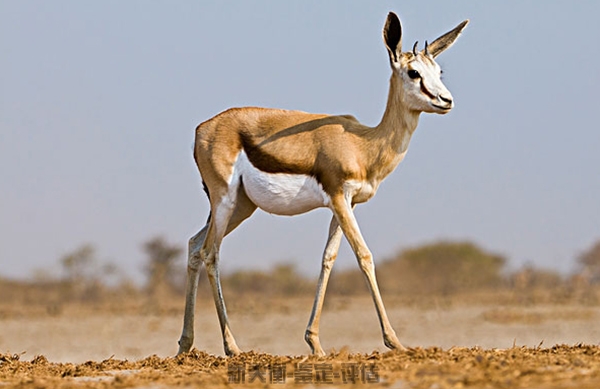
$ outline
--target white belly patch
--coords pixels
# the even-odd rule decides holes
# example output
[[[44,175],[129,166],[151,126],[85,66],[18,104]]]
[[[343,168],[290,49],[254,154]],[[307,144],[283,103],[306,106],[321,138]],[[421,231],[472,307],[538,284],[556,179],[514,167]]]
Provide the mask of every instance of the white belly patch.
[[[281,173],[266,173],[253,166],[244,152],[241,152],[236,163],[235,172],[240,174],[245,191],[251,201],[264,211],[279,215],[295,215],[307,212],[316,208],[329,206],[329,197],[315,178],[305,175]]]

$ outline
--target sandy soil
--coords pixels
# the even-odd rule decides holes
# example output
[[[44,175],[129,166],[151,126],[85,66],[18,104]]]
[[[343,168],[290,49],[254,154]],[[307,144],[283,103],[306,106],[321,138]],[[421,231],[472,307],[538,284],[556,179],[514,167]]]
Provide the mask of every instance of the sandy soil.
[[[406,306],[393,301],[388,302],[388,313],[401,341],[410,349],[405,352],[390,352],[383,346],[379,326],[371,299],[366,298],[335,298],[328,301],[321,320],[321,342],[330,355],[320,359],[307,356],[309,349],[302,339],[311,304],[311,299],[235,301],[230,306],[230,321],[239,346],[249,352],[233,359],[224,357],[215,310],[208,302],[200,303],[197,312],[195,350],[188,355],[174,358],[181,327],[181,310],[175,308],[159,314],[86,308],[66,308],[58,315],[11,310],[0,316],[0,386],[86,387],[158,387],[210,385],[214,387],[260,385],[262,376],[268,385],[273,366],[285,367],[287,374],[286,385],[339,387],[350,377],[349,368],[355,369],[357,384],[372,385],[371,381],[397,388],[496,387],[600,387],[600,348],[599,307],[571,306],[500,306],[448,304],[430,304],[427,308]],[[245,377],[233,369],[237,363],[243,365]],[[297,381],[303,371],[304,382]]]

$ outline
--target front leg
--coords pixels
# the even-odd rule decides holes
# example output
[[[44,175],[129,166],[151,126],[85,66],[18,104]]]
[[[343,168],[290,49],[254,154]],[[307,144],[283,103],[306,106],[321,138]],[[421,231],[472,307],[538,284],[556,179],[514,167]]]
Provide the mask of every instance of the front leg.
[[[384,343],[389,349],[405,349],[399,341],[389,321],[381,296],[378,286],[375,273],[375,269],[372,255],[367,246],[361,233],[357,222],[352,210],[351,201],[342,194],[332,197],[332,208],[340,226],[355,254],[362,272],[366,278],[376,309],[382,331]]]
[[[333,216],[330,225],[327,243],[323,254],[321,271],[317,287],[314,303],[308,325],[305,334],[305,340],[310,347],[313,354],[321,356],[325,356],[325,352],[321,346],[319,338],[319,325],[326,289],[332,268],[338,253],[342,235],[342,231],[335,216]]]

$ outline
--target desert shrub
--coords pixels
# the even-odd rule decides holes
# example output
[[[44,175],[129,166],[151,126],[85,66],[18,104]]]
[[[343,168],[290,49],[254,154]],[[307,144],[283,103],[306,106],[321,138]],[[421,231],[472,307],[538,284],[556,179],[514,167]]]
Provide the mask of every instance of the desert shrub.
[[[536,268],[530,265],[527,265],[509,276],[509,285],[516,290],[543,289],[552,289],[564,284],[565,282],[564,278],[556,271],[548,269]]]
[[[294,265],[290,264],[278,264],[271,270],[267,272],[259,271],[240,270],[228,275],[222,277],[223,288],[229,292],[240,294],[254,293],[282,295],[287,296],[306,293],[314,288],[311,282],[297,272]]]
[[[589,280],[590,284],[600,284],[600,239],[594,245],[584,252],[578,256],[577,261],[581,269],[580,274],[585,275]]]
[[[62,269],[63,276],[54,284],[61,292],[61,302],[76,301],[99,301],[106,292],[106,277],[111,275],[114,270],[111,265],[104,265],[97,259],[96,250],[94,246],[90,244],[85,244],[65,254],[59,259]]]
[[[512,294],[512,301],[524,304],[531,304],[557,302],[563,302],[569,298],[571,294],[568,287],[566,279],[559,273],[553,270],[533,267],[532,265],[527,265],[508,275],[508,285]]]
[[[146,277],[146,287],[152,300],[163,297],[167,294],[182,294],[185,286],[184,278],[183,274],[184,270],[179,261],[183,252],[182,248],[176,245],[168,243],[163,237],[158,236],[149,240],[142,245],[143,250],[147,256],[147,260],[145,268]]]
[[[342,295],[354,295],[368,293],[368,289],[365,277],[359,269],[351,269],[340,271],[334,269],[330,278],[327,293]]]
[[[444,295],[471,290],[495,288],[501,286],[503,281],[502,272],[505,262],[505,258],[499,255],[487,252],[471,242],[439,242],[401,251],[396,258],[382,263],[378,272],[381,287],[383,291],[395,293],[428,294],[432,293]]]
[[[504,258],[500,255],[489,253],[472,243],[466,242],[438,242],[402,251],[393,258],[376,263],[376,271],[380,289],[387,294],[398,294],[409,295],[432,294],[445,295],[458,292],[496,288],[502,285],[504,281],[502,273],[505,262]],[[363,274],[357,268],[332,274],[329,291],[333,293],[346,295],[361,294],[368,290]]]
[[[270,283],[270,274],[261,271],[251,270],[238,270],[227,276],[222,276],[222,283],[225,290],[237,293],[266,293],[272,286]]]

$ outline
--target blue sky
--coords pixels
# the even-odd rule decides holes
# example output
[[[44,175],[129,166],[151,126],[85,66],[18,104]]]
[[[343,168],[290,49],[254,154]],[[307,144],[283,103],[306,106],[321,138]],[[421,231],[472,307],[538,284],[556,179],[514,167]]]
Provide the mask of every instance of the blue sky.
[[[467,239],[508,257],[513,268],[528,263],[570,272],[576,256],[600,237],[600,134],[597,118],[600,85],[599,2],[443,2],[359,2],[355,1],[299,2],[232,2],[224,3],[127,1],[80,2],[2,1],[0,9],[0,276],[29,277],[35,268],[51,268],[63,254],[89,241],[97,247],[99,257],[113,261],[132,275],[138,273],[144,260],[141,243],[159,234],[182,246],[205,223],[208,207],[192,157],[194,126],[228,107],[252,105],[339,114],[350,113],[366,124],[377,125],[384,109],[390,72],[381,32],[387,12],[393,9],[402,19],[405,51],[416,41],[432,40],[468,17],[472,21],[455,45],[438,58],[445,72],[445,83],[454,96],[456,108],[446,116],[423,115],[405,160],[383,184],[375,197],[356,211],[362,231],[378,261],[398,250],[440,239]],[[326,209],[293,218],[257,213],[224,241],[221,259],[224,269],[251,268],[265,269],[277,262],[290,261],[307,274],[317,274],[331,214]],[[345,243],[336,267],[355,266],[355,260]]]

